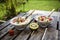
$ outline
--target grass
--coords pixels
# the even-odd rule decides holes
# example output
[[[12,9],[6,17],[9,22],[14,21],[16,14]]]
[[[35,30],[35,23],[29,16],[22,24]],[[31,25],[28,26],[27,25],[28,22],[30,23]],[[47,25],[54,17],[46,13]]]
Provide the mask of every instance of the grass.
[[[53,8],[57,9],[60,8],[60,1],[56,0],[51,1],[53,0],[49,1],[51,0],[30,0],[25,4],[24,11],[33,10],[31,9],[40,10],[48,10],[49,11],[53,9]],[[4,16],[6,12],[6,8],[4,4],[0,3],[0,19],[4,20]],[[22,6],[20,5],[19,4],[16,8],[16,11],[19,12],[21,10],[23,10],[23,4]]]
[[[30,0],[25,6],[25,10],[27,10],[27,11],[32,9],[39,10],[49,10],[47,11],[54,9],[52,8],[58,9],[56,8],[60,8],[60,2],[58,1],[39,1],[35,0],[35,1]]]

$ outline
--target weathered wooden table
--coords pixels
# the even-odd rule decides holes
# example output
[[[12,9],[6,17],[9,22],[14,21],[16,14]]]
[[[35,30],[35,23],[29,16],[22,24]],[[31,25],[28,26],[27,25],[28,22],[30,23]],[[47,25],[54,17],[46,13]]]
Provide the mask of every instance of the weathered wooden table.
[[[52,25],[49,25],[47,30],[45,36],[44,35],[45,29],[46,28],[42,28],[40,27],[37,31],[33,32],[29,29],[29,25],[27,25],[26,29],[25,29],[21,31],[15,29],[15,26],[13,26],[8,22],[11,20],[9,20],[6,22],[0,25],[0,40],[42,40],[42,37],[44,36],[44,39],[43,40],[58,40],[58,30],[56,30],[57,26],[57,16],[51,16],[54,17],[54,21],[50,24]],[[12,36],[9,35],[8,31],[12,29],[13,31],[14,29],[14,35]],[[24,14],[25,13],[17,15],[20,16],[24,16],[25,15],[25,16],[29,14]],[[26,13],[32,12],[30,11]]]

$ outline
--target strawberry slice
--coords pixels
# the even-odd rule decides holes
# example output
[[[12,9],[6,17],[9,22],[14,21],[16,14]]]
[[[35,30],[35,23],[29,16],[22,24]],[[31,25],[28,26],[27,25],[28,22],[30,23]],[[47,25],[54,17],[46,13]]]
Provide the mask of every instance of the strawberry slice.
[[[52,18],[48,18],[50,22],[52,19]]]

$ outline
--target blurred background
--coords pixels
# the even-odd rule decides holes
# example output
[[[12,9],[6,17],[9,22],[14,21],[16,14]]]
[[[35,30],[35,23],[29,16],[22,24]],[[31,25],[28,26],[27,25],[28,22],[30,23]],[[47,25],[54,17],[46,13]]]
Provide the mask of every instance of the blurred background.
[[[0,0],[0,20],[8,20],[19,14],[21,12],[26,12],[33,9],[38,10],[42,10],[49,11],[53,9],[54,8],[57,10],[55,11],[59,11],[60,9],[60,0]]]

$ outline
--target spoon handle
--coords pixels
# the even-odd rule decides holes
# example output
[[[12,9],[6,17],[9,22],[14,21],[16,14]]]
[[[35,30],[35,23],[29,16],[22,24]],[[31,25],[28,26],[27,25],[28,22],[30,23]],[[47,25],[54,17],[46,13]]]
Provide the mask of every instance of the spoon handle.
[[[32,15],[32,13],[36,10],[34,10],[27,16],[26,16],[25,20],[26,19],[31,15]]]
[[[53,13],[55,10],[54,8],[49,14],[48,17],[50,17]]]

